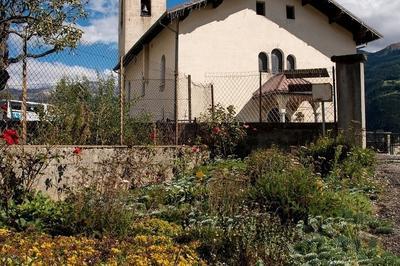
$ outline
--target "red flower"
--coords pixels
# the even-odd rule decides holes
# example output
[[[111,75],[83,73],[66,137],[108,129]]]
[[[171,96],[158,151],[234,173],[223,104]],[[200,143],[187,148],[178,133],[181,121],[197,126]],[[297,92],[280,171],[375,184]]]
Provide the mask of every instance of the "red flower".
[[[150,133],[150,139],[153,141],[155,141],[157,137],[156,132],[154,131]]]
[[[257,131],[257,128],[254,128],[251,130],[256,131]]]
[[[83,150],[79,147],[75,147],[73,153],[73,154],[78,155],[80,155],[82,151]]]
[[[4,139],[7,144],[7,145],[11,145],[18,144],[19,143],[19,139],[18,134],[15,130],[10,129],[6,129],[0,137]]]
[[[0,106],[0,109],[6,112],[8,110],[7,105],[8,104],[4,104]]]
[[[196,153],[200,152],[200,148],[196,146],[193,146],[192,148],[192,152],[195,153]]]
[[[218,127],[214,127],[212,130],[212,133],[217,134],[219,134],[221,131],[222,130]]]

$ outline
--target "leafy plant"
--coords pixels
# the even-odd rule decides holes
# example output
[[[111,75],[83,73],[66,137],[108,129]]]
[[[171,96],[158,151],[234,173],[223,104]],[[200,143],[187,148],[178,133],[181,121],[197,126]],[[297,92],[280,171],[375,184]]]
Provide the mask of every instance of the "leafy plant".
[[[30,142],[36,144],[90,145],[114,145],[120,142],[120,108],[119,97],[116,92],[116,82],[114,77],[110,76],[106,78],[98,77],[98,80],[94,82],[87,79],[77,80],[62,79],[57,85],[55,90],[52,94],[48,114],[45,114],[41,119],[44,123],[38,124],[38,128],[34,131],[34,135],[30,136]],[[124,118],[125,124],[124,130],[125,143],[129,145],[138,144],[150,144],[149,136],[151,129],[148,125],[150,116],[145,114],[134,118],[129,115],[129,108],[125,108]],[[127,107],[132,103],[127,103]]]
[[[6,209],[0,209],[0,225],[13,228],[19,231],[30,230],[42,231],[52,235],[67,235],[71,234],[71,229],[66,217],[69,206],[63,202],[55,202],[39,193],[29,197],[26,197],[22,203],[17,204],[13,201],[9,201]]]
[[[399,258],[383,251],[378,242],[374,237],[363,234],[360,226],[342,218],[332,218],[324,219],[318,216],[316,217],[310,217],[307,224],[300,222],[297,227],[302,238],[302,240],[295,244],[292,256],[296,265],[312,264],[315,265],[391,265],[396,265],[400,262]]]
[[[9,201],[19,204],[23,202],[26,198],[32,194],[35,182],[37,182],[40,174],[46,169],[52,160],[57,158],[59,155],[51,155],[48,151],[30,152],[25,151],[23,147],[9,147],[5,146],[0,148],[0,207],[7,209]]]
[[[209,108],[208,113],[203,115],[200,119],[202,141],[209,146],[212,157],[221,157],[225,158],[231,155],[233,155],[237,146],[246,136],[246,132],[237,120],[234,106],[223,107],[221,104],[217,104],[214,108]]]

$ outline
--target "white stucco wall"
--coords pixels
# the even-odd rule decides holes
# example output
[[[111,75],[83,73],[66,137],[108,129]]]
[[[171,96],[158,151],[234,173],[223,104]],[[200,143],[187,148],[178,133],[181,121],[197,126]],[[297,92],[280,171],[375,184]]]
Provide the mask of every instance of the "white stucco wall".
[[[151,0],[151,16],[141,16],[141,0],[119,0],[120,9],[119,18],[119,48],[120,56],[125,55],[129,50],[140,38],[159,18],[166,10],[166,0]],[[121,25],[121,18],[123,23]],[[121,13],[121,9],[123,10]]]
[[[276,48],[282,51],[285,65],[287,56],[291,54],[296,57],[296,68],[331,68],[333,64],[330,58],[334,55],[352,54],[356,52],[356,44],[351,33],[336,24],[330,24],[328,18],[317,10],[310,6],[302,6],[301,0],[272,0],[266,1],[266,17],[257,15],[255,11],[256,5],[256,0],[225,0],[217,9],[209,7],[195,11],[180,24],[180,69],[186,73],[191,74],[194,81],[214,84],[215,92],[215,101],[227,105],[234,103],[239,113],[250,100],[254,91],[258,88],[258,53],[265,52],[269,57],[269,69],[271,69],[271,51]],[[296,19],[291,21],[286,18],[286,5],[295,5]],[[239,80],[221,77],[233,72],[244,76]],[[247,116],[251,113],[257,113],[254,106],[247,106],[251,110],[243,110],[243,115]],[[200,110],[194,110],[194,116],[199,115]],[[232,85],[242,83],[242,87]]]
[[[154,121],[165,119],[174,119],[174,78],[175,56],[175,33],[169,30],[164,30],[149,43],[147,48],[142,50],[130,64],[125,68],[125,85],[127,98],[130,96],[133,103],[131,107],[131,114],[135,115],[146,112],[151,114]],[[161,92],[161,59],[163,55],[165,56],[166,70],[166,80],[164,90]],[[143,97],[143,77],[145,77],[144,93]]]
[[[266,16],[257,15],[255,11],[256,0],[225,0],[220,6],[214,9],[210,6],[192,12],[186,19],[180,22],[179,49],[179,69],[180,73],[178,103],[179,119],[188,119],[187,88],[186,74],[192,76],[192,117],[198,117],[211,102],[209,84],[213,82],[215,91],[215,102],[226,106],[232,104],[236,105],[239,116],[246,117],[253,116],[257,122],[258,109],[250,100],[254,92],[258,87],[258,53],[265,52],[269,57],[269,69],[271,69],[271,53],[273,49],[279,49],[283,54],[285,66],[288,54],[294,55],[296,59],[296,68],[326,68],[330,69],[333,65],[330,58],[334,55],[352,54],[356,52],[356,46],[352,33],[335,24],[330,24],[326,16],[310,6],[302,6],[301,0],[266,0]],[[174,84],[173,79],[175,39],[174,33],[165,28],[149,45],[148,62],[149,78],[156,79],[160,77],[159,73],[161,56],[165,54],[170,79],[167,83],[165,92],[160,92],[157,80],[150,81],[146,86],[146,93],[142,101],[138,103],[132,113],[142,110],[146,110],[153,113],[155,120],[166,118],[173,119]],[[141,78],[147,65],[143,50],[137,57],[126,69],[127,80]],[[286,19],[286,5],[295,5],[296,19],[291,20]],[[140,20],[136,20],[137,30],[141,29]],[[269,78],[267,74],[263,79],[263,83]],[[130,32],[127,36],[133,36]]]

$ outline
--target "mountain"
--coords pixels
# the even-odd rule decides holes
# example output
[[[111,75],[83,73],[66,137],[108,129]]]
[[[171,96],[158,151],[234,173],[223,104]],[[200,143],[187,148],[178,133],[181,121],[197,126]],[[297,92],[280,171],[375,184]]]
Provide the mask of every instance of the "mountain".
[[[30,89],[28,89],[28,101],[46,103],[49,101],[50,95],[53,90],[54,90],[53,86],[48,85],[50,86],[44,86],[40,88]],[[5,98],[9,99],[20,100],[22,96],[22,90],[19,88],[6,88],[6,89],[0,92],[0,99]]]
[[[400,42],[389,46],[382,50],[375,53],[366,53],[368,58],[365,71],[366,83],[366,97],[367,129],[371,131],[382,130],[393,132],[400,133]]]

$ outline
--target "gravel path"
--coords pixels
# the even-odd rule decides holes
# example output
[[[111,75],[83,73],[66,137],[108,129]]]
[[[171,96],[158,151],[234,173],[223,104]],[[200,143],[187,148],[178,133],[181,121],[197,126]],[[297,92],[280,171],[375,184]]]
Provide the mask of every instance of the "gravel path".
[[[400,256],[400,156],[378,155],[378,163],[376,171],[376,177],[382,181],[385,186],[385,190],[377,203],[379,217],[392,221],[394,230],[393,234],[381,236],[382,241],[386,248],[396,254]]]

